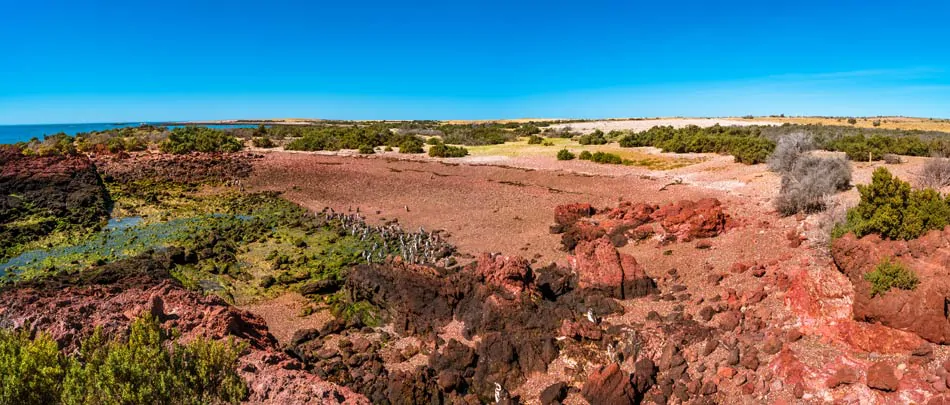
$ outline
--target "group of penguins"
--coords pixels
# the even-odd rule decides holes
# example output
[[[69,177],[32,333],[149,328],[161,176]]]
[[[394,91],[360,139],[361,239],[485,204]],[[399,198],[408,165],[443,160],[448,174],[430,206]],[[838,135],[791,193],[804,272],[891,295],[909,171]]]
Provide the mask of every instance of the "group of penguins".
[[[417,232],[405,231],[397,222],[378,226],[367,224],[364,217],[360,215],[358,211],[347,213],[337,212],[330,208],[326,208],[320,213],[327,222],[338,222],[344,231],[351,236],[358,237],[362,242],[378,236],[379,240],[374,241],[372,246],[364,250],[361,254],[363,259],[368,263],[380,263],[388,256],[400,256],[405,262],[413,264],[442,264],[455,250],[454,246],[444,240],[439,232],[428,232],[421,226]]]

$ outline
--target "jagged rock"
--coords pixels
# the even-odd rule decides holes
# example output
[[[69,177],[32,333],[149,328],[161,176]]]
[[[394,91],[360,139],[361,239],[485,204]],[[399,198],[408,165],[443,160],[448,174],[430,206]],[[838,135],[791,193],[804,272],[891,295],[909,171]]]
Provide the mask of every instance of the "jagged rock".
[[[581,391],[581,395],[591,404],[634,404],[638,403],[635,389],[631,382],[630,376],[623,372],[618,364],[612,363],[593,372],[588,378]]]
[[[533,277],[529,262],[525,258],[494,255],[485,253],[479,256],[474,272],[479,277],[489,284],[498,287],[502,289],[511,295],[516,295],[520,294],[527,288]]]
[[[644,271],[632,256],[618,253],[616,249],[608,239],[601,238],[591,242],[582,242],[577,245],[574,256],[570,259],[572,267],[579,275],[578,287],[582,289],[590,289],[600,291],[614,298],[626,299],[644,296],[656,291],[655,283]]]

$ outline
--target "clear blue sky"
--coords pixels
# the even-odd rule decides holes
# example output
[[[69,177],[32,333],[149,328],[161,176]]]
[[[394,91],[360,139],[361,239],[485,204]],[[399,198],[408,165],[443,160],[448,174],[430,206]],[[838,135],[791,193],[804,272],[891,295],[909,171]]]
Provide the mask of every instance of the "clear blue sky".
[[[288,117],[355,119],[410,119],[556,117],[705,116],[783,113],[793,115],[879,115],[950,116],[950,2],[940,1],[612,1],[441,1],[437,2],[347,1],[254,2],[244,1],[0,1],[0,124]]]

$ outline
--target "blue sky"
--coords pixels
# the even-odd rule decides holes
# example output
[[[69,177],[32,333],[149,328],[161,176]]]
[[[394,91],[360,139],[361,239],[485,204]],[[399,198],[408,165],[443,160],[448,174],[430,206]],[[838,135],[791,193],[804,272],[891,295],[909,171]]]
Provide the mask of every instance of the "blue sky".
[[[793,2],[627,1],[542,2],[492,1],[387,2],[379,1],[300,2],[198,1],[2,1],[0,21],[0,124],[292,117],[351,119],[466,119],[537,117],[713,116],[754,114],[825,115],[901,115],[950,117],[950,2],[802,1]]]

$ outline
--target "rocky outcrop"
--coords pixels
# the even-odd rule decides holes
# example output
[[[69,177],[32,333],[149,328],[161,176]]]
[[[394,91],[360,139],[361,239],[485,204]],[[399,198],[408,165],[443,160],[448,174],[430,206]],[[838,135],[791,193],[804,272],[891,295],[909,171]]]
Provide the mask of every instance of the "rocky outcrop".
[[[108,216],[108,195],[97,172],[96,166],[87,158],[79,155],[25,156],[17,148],[6,146],[0,149],[0,258],[4,255],[6,249],[47,235],[62,224],[77,229],[98,228]]]
[[[900,241],[882,240],[878,235],[869,235],[857,240],[852,233],[835,240],[832,246],[832,255],[838,267],[849,279],[854,286],[854,319],[871,323],[879,322],[889,327],[912,332],[934,343],[950,344],[950,321],[948,315],[950,304],[950,227],[942,231],[932,231],[918,239],[910,241]],[[921,282],[912,290],[893,289],[875,296],[871,295],[871,285],[865,278],[865,274],[874,270],[879,263],[886,259],[899,263],[915,273]]]
[[[591,241],[604,237],[608,238],[615,246],[622,246],[631,241],[641,241],[654,236],[662,243],[673,241],[685,242],[700,238],[714,237],[733,225],[730,218],[724,211],[721,203],[715,199],[709,198],[696,201],[685,200],[663,206],[641,203],[623,202],[617,207],[595,216],[596,211],[585,204],[574,204],[558,206],[555,210],[555,225],[551,228],[553,232],[562,234],[562,244],[565,250],[572,251],[581,241]]]
[[[519,387],[533,374],[546,372],[549,364],[558,356],[562,346],[556,339],[561,336],[592,340],[604,334],[603,326],[589,321],[588,315],[598,318],[620,310],[615,301],[606,297],[605,290],[630,293],[627,298],[638,295],[643,283],[654,286],[630,258],[622,259],[607,241],[597,244],[611,250],[600,257],[593,253],[583,265],[594,269],[602,259],[617,273],[602,272],[610,283],[593,284],[604,288],[580,288],[579,278],[571,270],[551,266],[534,271],[523,258],[482,254],[476,263],[455,270],[411,265],[395,260],[383,265],[358,266],[349,273],[346,288],[355,300],[366,300],[383,309],[384,317],[392,321],[397,333],[419,336],[426,340],[437,340],[433,334],[453,321],[463,322],[463,338],[476,340],[470,353],[461,344],[450,342],[440,355],[431,358],[429,366],[414,373],[433,377],[443,398],[465,398],[472,394],[481,401],[493,401],[496,382],[509,391]],[[373,399],[374,391],[364,391],[365,387],[355,389]],[[303,352],[300,357],[311,357]],[[302,352],[308,351],[303,344]]]
[[[483,280],[484,282],[499,288],[510,295],[518,295],[525,291],[532,280],[532,273],[527,260],[520,257],[512,257],[485,253],[479,256],[475,270],[475,275]]]
[[[648,276],[632,256],[619,253],[610,241],[604,237],[590,242],[584,241],[580,242],[575,249],[575,254],[570,259],[571,267],[578,275],[579,279],[578,284],[579,288],[600,291],[608,296],[621,299],[641,297],[656,291],[654,281]]]
[[[166,181],[184,184],[194,184],[210,181],[226,182],[246,178],[252,172],[252,163],[259,155],[244,153],[193,153],[184,155],[139,153],[131,155],[97,155],[93,157],[103,176],[107,180],[125,183],[143,180],[162,182]]]

